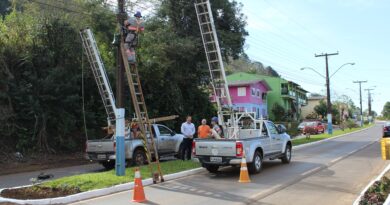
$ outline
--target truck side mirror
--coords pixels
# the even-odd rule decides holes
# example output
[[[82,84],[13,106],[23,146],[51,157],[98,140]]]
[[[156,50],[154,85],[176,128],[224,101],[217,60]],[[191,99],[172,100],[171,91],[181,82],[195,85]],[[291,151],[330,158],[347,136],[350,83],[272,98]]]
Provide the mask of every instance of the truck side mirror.
[[[278,130],[280,134],[286,133],[286,128],[284,126],[280,125],[278,125]]]

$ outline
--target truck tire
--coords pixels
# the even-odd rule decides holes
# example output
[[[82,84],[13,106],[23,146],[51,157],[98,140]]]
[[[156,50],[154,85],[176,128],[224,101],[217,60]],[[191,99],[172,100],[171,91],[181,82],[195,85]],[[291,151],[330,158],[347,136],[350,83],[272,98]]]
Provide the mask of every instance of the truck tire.
[[[134,165],[137,166],[141,166],[147,164],[147,157],[145,151],[142,149],[139,148],[135,150],[133,154],[133,160],[132,160]]]
[[[107,170],[110,170],[115,168],[115,161],[103,161],[105,162],[101,162],[102,166]]]
[[[282,163],[286,164],[290,163],[291,159],[291,145],[289,144],[287,144],[286,147],[283,157],[281,159]]]
[[[217,165],[206,165],[205,168],[211,173],[217,173],[219,168],[219,166]]]
[[[249,172],[254,174],[257,173],[261,172],[262,168],[263,158],[261,154],[257,149],[254,154],[252,163],[249,163],[248,166]]]

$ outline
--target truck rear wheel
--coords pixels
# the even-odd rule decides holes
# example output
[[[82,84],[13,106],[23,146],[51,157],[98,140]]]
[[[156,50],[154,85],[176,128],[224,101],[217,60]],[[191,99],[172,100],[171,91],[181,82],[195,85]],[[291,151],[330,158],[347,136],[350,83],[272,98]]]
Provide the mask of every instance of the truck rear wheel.
[[[217,173],[219,168],[219,166],[217,165],[206,165],[205,168],[211,173]]]
[[[251,164],[250,162],[248,165],[248,168],[250,173],[259,173],[261,171],[262,167],[262,161],[263,159],[261,154],[257,149],[254,154],[253,160]]]
[[[141,166],[147,164],[147,158],[144,150],[140,149],[136,149],[133,154],[133,164],[136,166]]]
[[[110,170],[115,168],[115,161],[103,161],[105,162],[101,162],[102,166],[107,170]]]

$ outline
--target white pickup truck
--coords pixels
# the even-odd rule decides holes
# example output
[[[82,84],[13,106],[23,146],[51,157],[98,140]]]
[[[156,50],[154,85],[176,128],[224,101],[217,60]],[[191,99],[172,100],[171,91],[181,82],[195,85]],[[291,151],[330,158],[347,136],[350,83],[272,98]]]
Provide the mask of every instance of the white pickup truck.
[[[194,160],[200,162],[204,168],[213,173],[217,172],[220,166],[236,166],[240,165],[244,152],[248,164],[248,168],[251,173],[257,173],[261,171],[262,167],[262,163],[264,159],[280,159],[284,163],[289,163],[291,159],[292,143],[289,135],[287,134],[284,126],[276,126],[273,122],[266,120],[261,120],[255,119],[251,114],[245,114],[238,118],[237,135],[232,139],[195,139],[193,143],[193,152]]]
[[[181,153],[182,146],[181,146],[184,136],[180,134],[177,134],[166,126],[158,124],[153,124],[152,129],[154,133],[154,138],[156,146],[159,156],[175,155],[180,158],[179,153]],[[114,136],[109,139],[92,140],[88,140],[86,144],[86,159],[93,161],[96,161],[103,165],[107,169],[111,169],[115,167],[115,157],[116,159],[115,150],[115,138]],[[142,139],[134,139],[129,136],[125,136],[125,154],[127,163],[141,165],[146,163],[147,161],[146,155]],[[150,147],[152,146],[149,138],[148,142]]]

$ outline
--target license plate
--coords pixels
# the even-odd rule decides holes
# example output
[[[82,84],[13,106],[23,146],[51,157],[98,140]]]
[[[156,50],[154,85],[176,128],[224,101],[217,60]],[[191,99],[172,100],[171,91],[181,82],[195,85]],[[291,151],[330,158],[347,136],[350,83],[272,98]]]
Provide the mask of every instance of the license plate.
[[[106,155],[104,154],[98,154],[97,157],[99,159],[106,159]]]
[[[222,157],[210,157],[210,162],[222,162]]]

